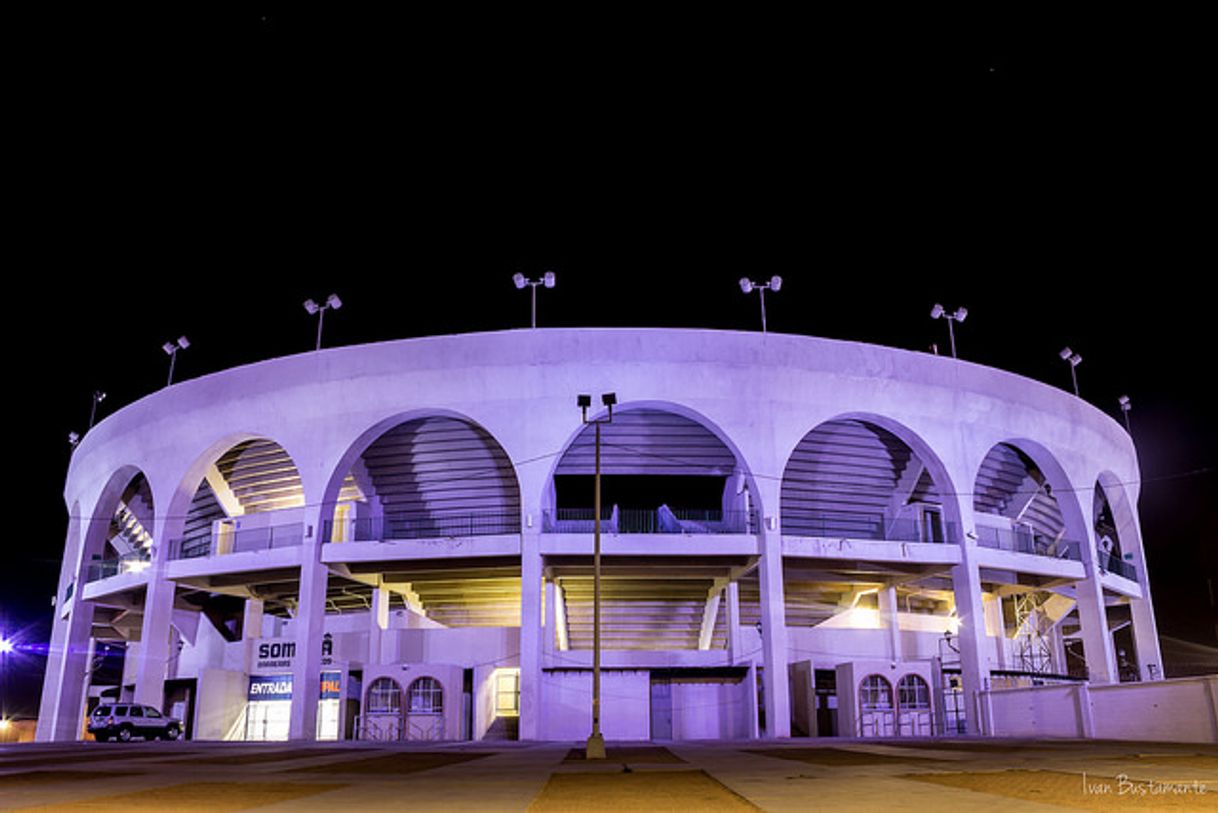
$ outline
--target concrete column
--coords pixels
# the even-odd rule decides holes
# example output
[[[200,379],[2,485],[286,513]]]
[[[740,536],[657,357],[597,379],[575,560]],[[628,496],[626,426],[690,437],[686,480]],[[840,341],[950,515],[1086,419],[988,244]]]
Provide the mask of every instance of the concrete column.
[[[94,607],[91,603],[82,601],[77,596],[67,619],[59,619],[57,609],[44,681],[36,737],[38,741],[72,741],[76,739],[85,710],[81,705],[81,687],[86,675]]]
[[[729,581],[726,588],[726,602],[727,642],[728,662],[734,665],[743,655],[741,643],[740,624],[739,594],[738,583],[734,581]]]
[[[386,631],[389,625],[390,590],[382,584],[372,590],[372,605],[370,615],[367,663],[371,665],[378,665],[384,663],[383,643]]]
[[[242,639],[244,650],[244,668],[247,673],[251,672],[255,660],[254,655],[257,640],[262,636],[262,631],[264,615],[264,601],[256,599],[248,599],[245,601],[242,625]]]
[[[556,596],[556,586],[553,580],[547,579],[545,583],[545,596],[544,600],[545,614],[544,627],[542,633],[542,652],[547,656],[553,655],[555,648],[555,632],[559,615],[557,611]]]
[[[165,681],[170,658],[176,656],[177,652],[171,652],[170,639],[170,629],[176,586],[164,574],[166,562],[167,545],[160,545],[153,563],[149,570],[150,575],[145,600],[140,643],[136,665],[136,684],[134,702],[153,706],[163,711]]]
[[[878,598],[880,614],[888,631],[889,647],[889,653],[892,661],[903,661],[903,655],[900,634],[898,613],[899,609],[895,585],[889,585],[879,591]]]
[[[542,557],[540,551],[540,537],[537,528],[532,528],[522,535],[521,568],[520,689],[520,709],[519,736],[521,740],[538,740],[543,736],[542,716],[543,708],[541,683],[542,617]]]
[[[988,645],[979,569],[975,559],[976,541],[966,538],[961,545],[962,562],[952,569],[952,582],[959,627],[956,642],[959,649],[961,674],[965,699],[967,734],[982,734],[983,728],[979,716],[979,700],[989,688],[989,666],[985,655]]]
[[[1089,682],[1100,684],[1116,682],[1118,678],[1114,648],[1107,622],[1105,604],[1099,575],[1094,562],[1087,562],[1088,577],[1076,584],[1076,598],[1088,671]]]
[[[320,511],[310,510],[306,515],[306,529],[313,531],[302,541],[299,596],[297,610],[292,625],[295,648],[293,672],[293,694],[289,734],[291,740],[316,740],[318,698],[320,694],[320,680],[328,575],[328,568],[320,561],[322,517]]]
[[[785,622],[785,598],[783,580],[782,543],[781,533],[763,528],[761,533],[762,555],[758,570],[759,574],[764,672],[763,680],[767,738],[790,737],[790,701],[787,656],[787,632]]]
[[[97,644],[96,638],[89,637],[86,649],[85,668],[79,691],[79,708],[82,712],[87,710],[93,672],[95,667]],[[85,736],[82,728],[78,723],[73,739],[80,740]]]
[[[82,555],[84,527],[78,516],[70,517],[53,618],[51,638],[43,684],[36,733],[37,741],[71,741],[76,739],[85,711],[80,705],[80,688],[84,678],[94,610],[93,605],[81,598],[87,572],[87,557]],[[73,585],[73,596],[67,617],[61,617],[61,608],[69,585]]]
[[[1143,681],[1161,679],[1165,678],[1153,606],[1149,599],[1135,599],[1130,602],[1132,625],[1132,632],[1140,676]]]

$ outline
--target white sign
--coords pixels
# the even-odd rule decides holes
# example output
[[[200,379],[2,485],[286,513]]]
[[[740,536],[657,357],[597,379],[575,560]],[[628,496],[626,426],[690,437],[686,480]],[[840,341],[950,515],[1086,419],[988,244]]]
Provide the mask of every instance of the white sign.
[[[259,639],[255,653],[255,661],[251,671],[256,673],[266,670],[289,670],[293,668],[297,647],[295,639],[290,638]],[[333,664],[333,643],[331,634],[327,633],[323,636],[322,645],[322,666],[329,666]]]

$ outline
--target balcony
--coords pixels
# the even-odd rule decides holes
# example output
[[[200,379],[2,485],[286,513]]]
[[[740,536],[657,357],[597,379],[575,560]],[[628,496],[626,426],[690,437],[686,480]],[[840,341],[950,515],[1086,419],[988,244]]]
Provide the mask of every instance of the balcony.
[[[147,569],[152,564],[148,551],[140,550],[112,559],[106,559],[95,561],[89,564],[86,576],[85,583],[88,584],[121,574],[130,573],[138,573]]]
[[[999,550],[1081,562],[1081,546],[1077,541],[1062,539],[1052,540],[1028,530],[1000,528],[980,525],[977,528],[977,541],[979,546]]]
[[[878,541],[908,543],[958,544],[961,537],[958,524],[944,522],[938,512],[927,511],[918,518],[889,519],[880,514],[838,513],[825,511],[809,516],[783,517],[784,535],[857,541]]]
[[[1137,572],[1134,565],[1110,554],[1100,552],[1099,557],[1100,571],[1105,572],[1112,573],[1135,582],[1137,581]]]
[[[304,527],[303,523],[280,524],[244,529],[221,528],[218,533],[214,532],[203,536],[170,541],[170,560],[198,558],[236,553],[268,550],[302,545]]]
[[[656,510],[620,509],[615,506],[607,510],[602,507],[601,532],[608,534],[756,534],[759,527],[756,511],[726,511],[711,509],[669,509],[666,505]],[[543,512],[543,534],[594,534],[595,510],[591,508],[560,508]]]
[[[426,517],[415,515],[392,515],[324,522],[323,541],[329,543],[388,541],[457,538],[520,533],[520,515],[518,511],[495,510],[460,514]]]

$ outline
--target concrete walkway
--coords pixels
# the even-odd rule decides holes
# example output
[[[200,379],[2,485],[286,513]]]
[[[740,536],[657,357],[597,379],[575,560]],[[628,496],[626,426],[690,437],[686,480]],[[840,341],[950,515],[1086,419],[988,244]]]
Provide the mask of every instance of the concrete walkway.
[[[1218,747],[1186,744],[970,739],[936,740],[810,740],[610,744],[609,760],[583,761],[578,744],[411,744],[322,743],[317,745],[218,743],[41,744],[0,746],[0,809],[207,811],[337,811],[378,809],[512,811],[588,810],[639,811],[751,810],[804,811],[819,809],[884,811],[923,810],[1218,810]]]

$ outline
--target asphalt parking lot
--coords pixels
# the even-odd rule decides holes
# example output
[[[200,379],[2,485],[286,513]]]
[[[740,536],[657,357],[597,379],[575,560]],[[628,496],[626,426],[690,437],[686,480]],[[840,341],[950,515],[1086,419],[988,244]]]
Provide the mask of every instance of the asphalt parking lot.
[[[611,744],[607,761],[587,762],[577,744],[513,744],[491,748],[474,743],[393,745],[370,743],[266,744],[189,742],[34,744],[0,746],[0,810],[93,811],[329,811],[373,809],[512,811],[674,811],[943,810],[1034,811],[1063,810],[1218,810],[1218,747],[1186,744],[975,739],[913,740],[837,740]]]

